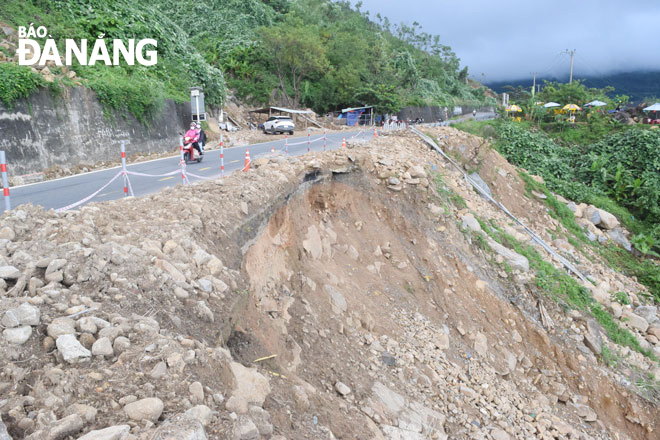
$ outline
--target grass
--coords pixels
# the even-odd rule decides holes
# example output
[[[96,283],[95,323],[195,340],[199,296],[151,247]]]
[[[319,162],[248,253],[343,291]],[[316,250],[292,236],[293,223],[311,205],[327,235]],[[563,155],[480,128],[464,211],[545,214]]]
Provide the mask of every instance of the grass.
[[[568,237],[568,241],[584,255],[588,257],[585,246],[589,246],[606,261],[611,268],[621,272],[628,276],[635,276],[639,282],[648,287],[656,302],[660,300],[660,267],[653,260],[636,257],[625,250],[615,245],[603,245],[597,242],[589,241],[583,229],[576,221],[573,212],[563,203],[558,200],[544,185],[537,182],[526,173],[519,172],[521,179],[525,182],[527,192],[533,190],[544,193],[547,197],[545,202],[549,209],[549,214],[563,225],[573,235]],[[638,229],[643,227],[640,222],[636,222],[625,208],[620,207],[606,197],[602,197],[600,205],[595,205],[612,213],[626,225],[626,218],[629,224],[635,224]],[[607,209],[602,207],[607,205]]]
[[[617,367],[621,360],[619,355],[616,353],[614,353],[605,346],[603,346],[600,359],[604,363],[609,367],[613,369]]]
[[[442,201],[451,203],[455,207],[459,209],[468,208],[464,198],[450,190],[446,183],[445,183],[441,174],[436,172],[433,178],[436,184],[436,188],[437,194]]]
[[[620,291],[613,294],[612,295],[612,300],[622,305],[627,305],[631,304],[629,297],[627,293],[622,291]]]
[[[482,229],[495,240],[527,258],[530,264],[530,268],[536,271],[535,283],[537,288],[556,301],[562,303],[569,308],[574,308],[582,311],[591,314],[602,327],[610,340],[619,345],[626,346],[655,361],[659,359],[649,350],[643,349],[633,334],[625,328],[620,327],[613,317],[598,303],[594,301],[587,289],[579,284],[576,280],[544,260],[540,254],[531,246],[520,242],[493,223],[487,223],[479,219]]]

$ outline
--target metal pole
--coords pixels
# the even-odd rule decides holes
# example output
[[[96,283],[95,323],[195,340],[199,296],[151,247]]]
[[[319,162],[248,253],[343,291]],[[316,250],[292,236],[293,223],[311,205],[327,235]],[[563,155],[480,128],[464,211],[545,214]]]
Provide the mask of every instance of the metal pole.
[[[9,190],[9,186],[7,174],[6,155],[3,149],[0,153],[0,170],[2,175],[3,193],[4,191],[5,211],[10,211],[11,209],[10,197]]]
[[[185,186],[185,179],[184,166],[185,164],[183,146],[183,138],[181,137],[179,138],[180,142],[180,164],[181,172],[182,182]]]
[[[327,138],[326,133],[326,129],[324,129],[324,140],[323,151],[326,151],[326,144]]]
[[[197,120],[198,124],[200,122],[199,109],[199,96],[196,96],[195,98],[196,104],[196,108]]]
[[[288,135],[285,134],[285,153],[288,154]]]
[[[307,128],[307,139],[308,137],[307,144],[307,152],[310,152],[310,130],[311,129]]]
[[[221,169],[221,177],[224,177],[224,152],[223,139],[223,135],[221,135],[220,140],[220,149]]]
[[[124,189],[124,194],[126,198],[128,196],[127,179],[126,164],[125,145],[125,141],[121,140],[121,159],[123,175]]]

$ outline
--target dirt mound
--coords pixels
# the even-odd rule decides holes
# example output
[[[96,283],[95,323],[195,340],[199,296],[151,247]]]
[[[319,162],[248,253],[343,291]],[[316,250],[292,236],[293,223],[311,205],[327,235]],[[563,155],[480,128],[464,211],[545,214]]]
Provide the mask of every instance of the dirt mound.
[[[147,197],[102,203],[61,215],[26,205],[3,216],[0,232],[0,275],[4,281],[0,309],[4,328],[0,343],[0,414],[12,438],[108,438],[93,430],[110,429],[115,439],[212,438],[258,439],[349,438],[354,439],[531,438],[654,438],[658,427],[657,406],[630,383],[640,371],[653,371],[656,363],[629,348],[616,367],[607,367],[594,352],[598,337],[607,351],[625,350],[606,338],[587,314],[543,294],[536,282],[542,273],[505,240],[475,232],[477,225],[528,242],[520,227],[470,189],[461,175],[411,133],[398,133],[340,151],[294,157],[273,156],[254,169],[219,181],[169,189]],[[431,133],[471,171],[478,171],[498,199],[550,241],[563,230],[539,199],[529,198],[515,170],[480,140],[449,129],[434,129]],[[629,292],[644,292],[635,281],[613,273],[591,256],[566,248],[593,277]],[[560,266],[540,250],[550,269]]]

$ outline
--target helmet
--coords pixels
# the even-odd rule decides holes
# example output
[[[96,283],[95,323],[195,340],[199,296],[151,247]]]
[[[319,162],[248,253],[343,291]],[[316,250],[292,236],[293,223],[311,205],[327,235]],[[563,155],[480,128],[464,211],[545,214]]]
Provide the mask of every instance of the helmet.
[[[192,129],[196,128],[196,126],[195,122],[191,122],[190,127]]]
[[[196,127],[197,129],[201,129],[201,124],[200,123],[196,123]]]

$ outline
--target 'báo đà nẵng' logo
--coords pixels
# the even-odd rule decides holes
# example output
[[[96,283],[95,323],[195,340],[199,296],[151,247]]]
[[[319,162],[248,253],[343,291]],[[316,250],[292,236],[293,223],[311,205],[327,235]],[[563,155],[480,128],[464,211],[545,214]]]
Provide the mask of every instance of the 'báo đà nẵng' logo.
[[[19,65],[44,65],[49,61],[53,61],[56,66],[66,65],[71,66],[74,56],[80,65],[93,65],[97,63],[103,63],[107,65],[119,65],[122,58],[128,65],[134,65],[136,61],[142,66],[151,66],[157,64],[157,50],[146,50],[147,45],[157,49],[157,41],[153,39],[144,39],[137,41],[129,38],[127,45],[120,39],[112,39],[112,57],[109,52],[102,33],[93,43],[91,52],[88,56],[88,39],[83,39],[78,42],[72,39],[65,39],[64,64],[58,48],[53,38],[46,39],[43,49],[38,41],[32,39],[50,37],[45,26],[40,26],[35,29],[32,23],[29,27],[19,26],[17,31],[19,36],[17,52]]]

